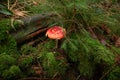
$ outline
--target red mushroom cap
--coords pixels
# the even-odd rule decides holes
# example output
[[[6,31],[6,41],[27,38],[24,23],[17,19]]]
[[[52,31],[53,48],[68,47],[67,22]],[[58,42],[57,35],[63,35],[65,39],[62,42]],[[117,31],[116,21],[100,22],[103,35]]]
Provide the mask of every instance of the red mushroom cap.
[[[65,29],[59,26],[56,26],[49,28],[46,33],[47,36],[51,39],[61,39],[65,36],[66,32]]]

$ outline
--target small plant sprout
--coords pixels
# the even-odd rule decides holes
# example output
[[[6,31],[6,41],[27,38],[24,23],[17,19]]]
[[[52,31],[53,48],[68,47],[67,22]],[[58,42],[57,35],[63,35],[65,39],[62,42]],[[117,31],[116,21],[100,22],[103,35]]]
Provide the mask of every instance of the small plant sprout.
[[[58,48],[58,40],[59,40],[65,37],[66,31],[63,27],[59,26],[54,26],[50,28],[49,28],[46,33],[46,37],[47,36],[51,39],[55,39],[56,41],[56,47],[54,48]]]

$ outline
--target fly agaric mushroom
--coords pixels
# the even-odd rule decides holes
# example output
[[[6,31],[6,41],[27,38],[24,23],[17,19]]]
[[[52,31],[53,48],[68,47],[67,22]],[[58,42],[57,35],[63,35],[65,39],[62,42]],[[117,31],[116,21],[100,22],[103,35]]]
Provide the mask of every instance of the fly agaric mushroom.
[[[63,36],[64,38],[66,33],[65,29],[60,26],[54,26],[50,28],[49,28],[46,33],[46,37],[47,36],[51,39],[55,39],[56,41],[56,49],[58,45],[58,40],[63,38]]]

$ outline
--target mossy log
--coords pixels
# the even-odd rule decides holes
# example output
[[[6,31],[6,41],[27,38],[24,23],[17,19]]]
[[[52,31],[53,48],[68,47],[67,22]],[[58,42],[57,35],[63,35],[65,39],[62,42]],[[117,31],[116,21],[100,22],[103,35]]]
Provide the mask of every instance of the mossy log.
[[[24,42],[29,40],[30,39],[39,35],[43,36],[42,35],[42,34],[45,35],[43,33],[47,30],[48,26],[51,21],[50,20],[55,17],[57,17],[57,14],[53,13],[48,13],[46,14],[40,14],[28,17],[22,18],[24,19],[18,20],[23,24],[17,25],[20,26],[14,29],[16,30],[11,30],[10,33],[16,40],[18,45],[24,43]]]

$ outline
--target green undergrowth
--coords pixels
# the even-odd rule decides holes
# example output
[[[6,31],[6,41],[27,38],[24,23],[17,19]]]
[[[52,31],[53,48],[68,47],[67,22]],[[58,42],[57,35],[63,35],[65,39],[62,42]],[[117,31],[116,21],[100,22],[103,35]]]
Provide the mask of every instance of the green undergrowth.
[[[111,80],[119,80],[119,76],[120,72],[118,71],[120,71],[120,67],[118,66],[116,67],[114,67],[110,73],[108,73],[110,74],[106,76],[106,80],[108,79]]]
[[[22,73],[21,72],[18,66],[16,65],[17,61],[16,61],[19,56],[19,54],[17,50],[17,45],[15,40],[9,33],[10,30],[13,29],[10,24],[11,22],[11,20],[9,19],[3,19],[5,20],[1,20],[0,23],[0,77],[3,77],[5,79],[9,79],[16,78],[14,79],[21,77],[18,75]],[[17,27],[16,25],[17,25],[16,21],[14,25]]]
[[[5,20],[1,20],[0,23],[0,53],[13,54],[17,53],[17,47],[15,39],[9,34],[10,29],[11,30],[15,30],[13,29],[15,28],[11,27],[11,20],[9,19],[3,19]],[[13,26],[14,25],[16,27],[18,27],[18,22],[14,22]]]
[[[44,44],[39,45],[38,50],[40,47],[40,53],[39,51],[38,57],[39,61],[43,67],[43,68],[46,73],[45,72],[46,76],[47,77],[51,77],[51,78],[56,76],[57,75],[63,75],[64,77],[65,73],[65,72],[67,68],[68,64],[67,65],[66,60],[60,53],[53,50],[55,47],[55,41],[52,41],[52,40]]]
[[[107,10],[101,5],[104,2],[108,4],[107,0],[75,0],[65,0],[62,2],[63,0],[47,0],[45,4],[39,3],[36,7],[35,5],[29,6],[25,8],[31,12],[31,14],[51,13],[53,12],[57,14],[59,18],[52,18],[50,24],[46,24],[50,27],[54,25],[58,25],[62,26],[67,30],[67,34],[64,39],[60,40],[61,44],[59,49],[55,49],[55,44],[56,44],[55,40],[46,40],[34,47],[26,44],[21,46],[21,47],[18,51],[17,46],[17,44],[14,38],[8,32],[17,28],[19,24],[16,22],[12,25],[15,25],[11,27],[11,20],[7,19],[1,20],[0,23],[0,78],[2,78],[6,80],[10,80],[23,78],[28,77],[54,78],[61,77],[65,80],[67,79],[67,77],[72,80],[72,77],[79,78],[85,77],[89,80],[98,80],[105,75],[106,76],[102,79],[105,80],[118,80],[119,78],[120,71],[120,67],[116,65],[117,66],[111,67],[116,64],[115,59],[116,55],[113,53],[120,53],[120,50],[112,45],[111,44],[111,49],[103,44],[100,43],[97,39],[93,39],[89,33],[90,32],[87,32],[88,27],[95,28],[93,27],[98,27],[104,24],[109,28],[111,29],[111,31],[110,35],[114,34],[119,35],[119,30],[120,22],[119,24],[120,17],[118,17],[119,15],[119,11],[116,7],[112,7]],[[33,70],[33,65],[41,68],[41,74],[37,75],[34,69]],[[114,0],[110,3],[114,6],[117,4]],[[75,70],[76,75],[74,75],[71,70]],[[39,38],[41,39],[41,40],[46,37],[44,36]],[[72,73],[69,73],[71,76],[69,76],[67,72],[71,72]],[[108,74],[107,72],[110,70]]]
[[[115,56],[112,51],[107,48],[97,40],[94,39],[90,37],[89,33],[83,30],[83,33],[80,32],[76,34],[76,33],[72,32],[69,37],[68,35],[61,46],[61,49],[63,49],[65,53],[66,53],[68,57],[63,57],[62,59],[58,60],[57,57],[60,57],[61,53],[62,52],[57,52],[53,50],[55,46],[54,44],[55,44],[54,40],[50,40],[50,41],[44,44],[39,45],[39,47],[38,47],[40,51],[38,57],[39,60],[41,64],[42,65],[47,77],[52,77],[56,74],[60,75],[64,75],[68,73],[65,72],[71,67],[70,64],[72,63],[68,63],[69,61],[77,64],[76,66],[78,71],[81,75],[86,76],[90,79],[93,79],[96,72],[96,71],[99,72],[98,66],[102,66],[99,68],[104,72],[110,69],[111,67],[115,62],[114,57],[115,59]],[[109,74],[112,75],[113,73],[113,78],[117,78],[119,76],[115,76],[114,73],[112,72]],[[99,73],[99,75],[104,75],[104,73]],[[107,79],[111,78],[109,77],[111,76],[107,76]],[[115,72],[118,73],[119,73],[119,71]],[[119,67],[118,68],[119,70]],[[114,69],[113,70],[114,72]]]
[[[72,33],[71,35],[75,36],[73,37],[72,36],[68,37],[68,40],[65,40],[62,46],[61,47],[67,51],[67,53],[71,60],[78,63],[78,69],[82,75],[86,76],[93,77],[93,75],[95,71],[96,64],[103,65],[101,64],[105,64],[106,68],[105,66],[106,69],[109,65],[109,68],[114,62],[114,57],[115,57],[113,53],[98,41],[94,39],[91,38],[88,34],[84,35],[85,34],[85,32],[82,36],[80,32],[80,35],[79,32],[76,36],[76,33]],[[72,37],[72,39],[70,38],[71,37]]]

